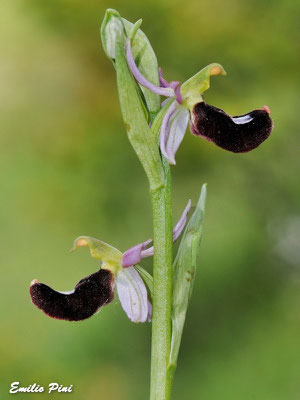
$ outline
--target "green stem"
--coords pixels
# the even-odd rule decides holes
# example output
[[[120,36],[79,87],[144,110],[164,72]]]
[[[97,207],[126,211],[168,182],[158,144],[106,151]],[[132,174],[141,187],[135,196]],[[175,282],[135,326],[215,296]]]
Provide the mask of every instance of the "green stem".
[[[152,341],[151,358],[151,387],[150,400],[169,400],[171,396],[172,383],[172,379],[167,369],[169,361],[171,342],[171,322],[172,300],[172,249],[173,245],[172,234],[172,210],[171,187],[171,179],[170,168],[166,160],[163,160],[165,176],[165,184],[163,187],[151,192],[153,212],[154,246],[153,289]]]

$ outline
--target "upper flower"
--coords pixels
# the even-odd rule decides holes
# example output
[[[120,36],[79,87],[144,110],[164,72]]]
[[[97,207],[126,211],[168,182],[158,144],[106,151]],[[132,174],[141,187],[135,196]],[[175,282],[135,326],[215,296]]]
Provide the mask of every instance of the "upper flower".
[[[161,104],[167,108],[160,129],[160,148],[162,153],[168,160],[170,164],[175,164],[175,154],[186,132],[187,125],[190,124],[191,132],[195,135],[200,136],[226,150],[236,153],[248,152],[259,146],[271,133],[273,125],[267,105],[243,115],[231,117],[222,110],[206,103],[202,96],[203,92],[209,88],[211,75],[226,74],[221,64],[210,64],[183,84],[175,81],[169,83],[163,78],[161,69],[159,68],[160,86],[151,83],[142,75],[135,63],[131,47],[131,40],[127,39],[125,46],[128,65],[133,75],[139,84],[159,95],[164,96],[168,99]]]

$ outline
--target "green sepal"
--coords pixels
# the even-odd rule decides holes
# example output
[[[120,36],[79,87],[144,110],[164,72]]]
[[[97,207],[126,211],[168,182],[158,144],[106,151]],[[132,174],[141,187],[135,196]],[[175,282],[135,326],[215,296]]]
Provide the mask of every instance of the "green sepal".
[[[116,56],[115,63],[117,75],[117,82],[119,97],[123,118],[129,139],[143,166],[147,175],[150,185],[151,190],[156,190],[164,185],[164,177],[159,148],[155,139],[149,127],[140,93],[139,88],[130,71],[127,62],[121,42],[117,41],[116,46]]]
[[[86,236],[81,236],[76,238],[70,251],[73,251],[81,247],[89,247],[91,256],[101,262],[101,267],[108,269],[115,273],[121,265],[122,261],[123,254],[119,250],[108,244],[97,239]]]
[[[139,265],[135,265],[134,267],[139,273],[145,284],[147,288],[149,297],[150,297],[150,301],[152,302],[153,292],[153,278],[151,274],[150,274],[143,268]]]
[[[169,363],[169,372],[174,373],[176,366],[187,309],[192,292],[198,262],[199,248],[202,236],[206,196],[206,185],[203,185],[201,191],[199,200],[197,206],[186,227],[173,265],[174,273],[172,307],[172,336],[171,349]]]
[[[183,103],[187,108],[192,109],[194,105],[202,101],[203,101],[201,94],[210,87],[210,77],[213,75],[227,75],[224,69],[221,65],[216,63],[212,63],[207,66],[200,71],[181,85],[180,91],[183,99]]]

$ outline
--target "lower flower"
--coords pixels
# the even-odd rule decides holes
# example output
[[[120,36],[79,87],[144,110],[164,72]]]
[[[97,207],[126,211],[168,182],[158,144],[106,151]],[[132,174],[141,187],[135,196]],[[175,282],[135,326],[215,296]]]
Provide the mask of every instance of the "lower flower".
[[[47,315],[53,318],[70,321],[78,321],[86,319],[90,317],[99,311],[101,307],[108,304],[113,300],[115,288],[117,291],[120,302],[129,319],[134,322],[143,322],[151,320],[151,314],[152,306],[148,299],[147,290],[143,281],[139,274],[133,266],[125,269],[121,266],[123,254],[120,251],[107,244],[96,239],[85,237],[79,237],[75,242],[72,250],[84,246],[89,246],[92,257],[100,260],[100,269],[96,272],[80,280],[72,291],[68,292],[57,291],[37,280],[32,281],[30,287],[30,293],[33,304],[43,311]]]
[[[116,288],[121,305],[131,322],[140,322],[151,321],[152,307],[145,284],[139,273],[134,267],[143,258],[154,255],[154,246],[146,248],[152,241],[151,239],[134,246],[123,253],[108,244],[96,239],[85,236],[81,236],[75,240],[72,251],[80,247],[89,247],[91,256],[100,262],[100,270],[80,280],[72,291],[66,292],[57,291],[37,280],[33,280],[30,285],[30,293],[32,302],[47,315],[53,318],[70,321],[78,321],[86,319],[98,312],[100,308],[108,304],[113,300]],[[178,222],[173,229],[173,241],[176,241],[184,229],[191,206],[191,201],[189,200]],[[149,282],[145,281],[150,292]],[[152,278],[145,270],[143,278],[145,273]],[[143,269],[138,267],[141,272]]]

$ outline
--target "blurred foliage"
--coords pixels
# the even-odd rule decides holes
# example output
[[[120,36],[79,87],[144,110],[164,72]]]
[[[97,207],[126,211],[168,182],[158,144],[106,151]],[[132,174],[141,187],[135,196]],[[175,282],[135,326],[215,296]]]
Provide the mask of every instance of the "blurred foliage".
[[[1,125],[0,172],[1,199],[0,212],[2,282],[1,288],[0,397],[6,400],[11,382],[20,381],[23,386],[36,382],[46,386],[52,381],[75,386],[71,399],[139,400],[147,398],[149,383],[150,325],[135,325],[129,322],[116,301],[91,319],[81,323],[68,323],[47,318],[31,304],[28,292],[29,282],[35,277],[61,290],[70,290],[81,278],[98,268],[85,249],[75,254],[67,253],[75,237],[83,235],[95,236],[123,250],[151,236],[151,209],[145,176],[127,140],[118,104],[114,71],[100,46],[99,28],[106,7],[114,7],[128,20],[144,19],[143,28],[151,41],[168,80],[185,80],[210,62],[220,62],[228,73],[227,77],[215,77],[206,96],[207,101],[233,115],[243,114],[266,103],[271,109],[275,127],[271,138],[255,151],[244,155],[231,154],[187,133],[177,156],[177,166],[173,170],[175,221],[190,197],[196,202],[202,182],[208,182],[207,213],[201,258],[201,263],[187,320],[175,383],[174,399],[201,399],[298,400],[300,391],[300,269],[300,216],[299,39],[300,2],[291,0],[170,1],[72,0],[7,0],[0,3],[0,115]],[[43,399],[47,394],[19,394],[20,399]]]

